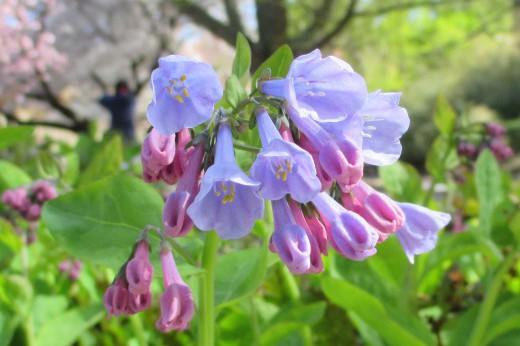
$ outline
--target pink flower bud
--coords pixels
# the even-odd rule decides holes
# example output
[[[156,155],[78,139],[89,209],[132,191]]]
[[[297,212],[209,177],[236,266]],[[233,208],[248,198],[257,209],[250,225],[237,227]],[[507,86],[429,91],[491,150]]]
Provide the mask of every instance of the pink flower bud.
[[[501,125],[497,123],[491,122],[485,124],[486,132],[492,137],[500,137],[506,133],[506,129]]]
[[[311,154],[317,172],[317,176],[321,183],[322,187],[321,191],[325,191],[331,187],[333,180],[329,175],[325,172],[320,163],[318,150],[314,147],[310,141],[306,138],[304,134],[300,134],[300,140],[299,145],[305,150]]]
[[[46,201],[54,198],[57,197],[57,193],[54,187],[47,181],[37,181],[33,186],[31,191],[35,198],[38,203],[41,204],[45,203]]]
[[[149,308],[151,304],[151,290],[148,290],[148,291],[141,294],[133,294],[129,292],[128,301],[128,305],[127,309],[129,314],[133,314],[138,312],[143,311]]]
[[[345,208],[356,213],[365,219],[379,234],[379,242],[384,241],[390,233],[394,233],[402,227],[405,221],[405,216],[401,209],[388,197],[383,194],[378,192],[361,180],[352,190],[350,193],[343,193],[341,197]]]
[[[162,249],[160,254],[163,272],[163,276],[165,291],[160,300],[161,315],[156,324],[156,328],[162,332],[166,333],[172,330],[182,331],[188,328],[194,312],[194,303],[192,294],[190,289],[183,281],[179,274],[171,250]]]
[[[108,319],[112,316],[117,316],[123,314],[128,314],[128,309],[129,293],[124,282],[122,278],[118,278],[115,283],[109,286],[103,297],[103,302],[108,313]]]
[[[165,167],[173,162],[175,153],[175,134],[168,136],[164,136],[155,129],[152,130],[145,139],[142,146],[141,157],[143,168],[143,172],[145,172],[149,175],[156,175]]]
[[[128,284],[128,291],[133,295],[139,295],[150,291],[150,288],[153,277],[153,267],[150,262],[149,257],[149,243],[145,240],[141,240],[137,245],[136,251],[134,257],[126,264],[126,277]]]
[[[35,221],[39,220],[41,213],[41,207],[37,204],[31,204],[26,210],[24,214],[24,218],[29,221]]]

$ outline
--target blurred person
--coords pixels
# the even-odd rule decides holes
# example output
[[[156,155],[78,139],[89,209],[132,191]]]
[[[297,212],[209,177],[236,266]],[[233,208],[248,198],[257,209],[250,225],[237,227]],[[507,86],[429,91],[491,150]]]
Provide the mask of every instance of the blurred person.
[[[99,99],[99,103],[109,110],[111,115],[111,130],[121,132],[123,135],[126,142],[133,142],[135,135],[134,121],[135,105],[135,98],[125,80],[119,80],[115,86],[115,95],[107,95],[106,93]]]

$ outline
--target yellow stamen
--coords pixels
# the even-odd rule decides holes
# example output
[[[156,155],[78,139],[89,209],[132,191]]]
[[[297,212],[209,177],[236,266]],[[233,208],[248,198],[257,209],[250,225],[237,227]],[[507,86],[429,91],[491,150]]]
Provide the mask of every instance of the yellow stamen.
[[[287,171],[284,170],[282,173],[282,180],[285,181],[286,181],[287,177]]]
[[[182,75],[180,78],[181,81],[185,81],[187,79],[187,75]]]
[[[184,100],[180,95],[176,95],[172,97],[175,99],[180,103],[184,103]]]
[[[174,94],[173,93],[173,89],[170,87],[166,87],[167,90],[170,95]]]
[[[185,87],[182,91],[184,96],[187,97],[189,97],[189,94],[187,89]]]
[[[288,159],[285,160],[285,165],[287,168],[289,173],[292,173],[293,163]]]

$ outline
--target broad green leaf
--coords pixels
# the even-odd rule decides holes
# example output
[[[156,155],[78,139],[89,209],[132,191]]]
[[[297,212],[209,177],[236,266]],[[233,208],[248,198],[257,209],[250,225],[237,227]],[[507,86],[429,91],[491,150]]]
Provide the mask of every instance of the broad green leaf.
[[[20,316],[15,315],[10,311],[4,308],[0,305],[0,346],[5,346],[12,345],[11,340],[16,329],[20,322]]]
[[[357,314],[364,322],[373,327],[389,345],[434,345],[434,339],[427,326],[417,320],[411,324],[403,324],[402,316],[397,319],[392,314],[406,314],[402,311],[397,312],[393,309],[388,310],[378,299],[362,289],[347,282],[329,277],[322,279],[322,284],[325,295],[335,304],[338,305],[347,311],[351,311]],[[413,320],[414,316],[410,316],[407,320]]]
[[[236,108],[243,99],[247,98],[247,93],[235,75],[231,75],[226,81],[224,93],[224,96],[228,103],[232,108]]]
[[[221,305],[243,297],[251,293],[258,288],[264,277],[267,269],[267,248],[263,246],[233,252],[218,257],[216,271],[215,294],[215,305]]]
[[[102,305],[94,305],[72,309],[49,320],[42,326],[36,337],[36,346],[65,346],[72,345],[84,332],[97,323],[105,316],[105,311]]]
[[[239,80],[249,69],[251,64],[251,49],[247,40],[242,33],[238,33],[236,43],[236,53],[235,57],[233,61],[232,70],[232,74],[236,76]]]
[[[491,221],[495,208],[502,198],[500,169],[495,159],[489,150],[484,150],[477,159],[475,170],[475,181],[479,203],[479,214],[482,232],[483,231],[485,235],[490,233]]]
[[[123,160],[122,151],[122,142],[120,136],[115,136],[105,144],[99,151],[95,153],[84,173],[80,176],[79,187],[114,174],[118,172],[121,166]]]
[[[314,324],[320,321],[323,317],[325,312],[326,304],[325,302],[315,302],[317,303],[305,304],[299,304],[295,306],[291,305],[285,306],[269,321],[268,326],[276,324],[282,322],[292,322],[310,325]]]
[[[455,128],[456,120],[456,116],[455,112],[444,95],[439,95],[437,98],[435,110],[434,115],[434,122],[437,128],[440,132],[445,138],[449,138],[453,132]]]
[[[277,324],[266,330],[262,333],[260,340],[260,345],[265,346],[273,346],[277,345],[281,346],[292,345],[304,345],[304,338],[302,334],[303,325],[293,322],[286,322]]]
[[[5,258],[9,258],[17,253],[22,249],[23,243],[22,238],[16,234],[11,223],[4,219],[0,219],[0,267],[3,263],[2,262]]]
[[[27,139],[31,137],[34,131],[34,127],[26,126],[12,126],[8,127],[0,128],[0,149],[2,149],[10,146]]]
[[[485,345],[498,337],[513,330],[520,330],[520,296],[506,301],[494,309],[491,318],[487,332],[485,334]]]
[[[63,247],[77,258],[117,269],[127,258],[133,245],[143,228],[147,225],[161,226],[162,222],[162,214],[163,200],[154,188],[138,179],[123,175],[116,175],[96,182],[47,202],[43,210],[43,219],[50,231]]]
[[[34,294],[34,288],[26,277],[19,275],[9,275],[7,276],[0,276],[0,306],[4,306],[12,311],[16,315],[23,319],[27,318],[29,316]]]
[[[422,203],[424,192],[421,185],[421,177],[419,173],[412,165],[402,162],[397,162],[391,165],[379,167],[379,174],[383,182],[384,187],[389,194],[392,197],[399,201],[406,201],[412,203]]]
[[[252,88],[256,87],[257,80],[261,75],[264,70],[270,69],[271,73],[271,77],[285,77],[288,71],[294,57],[292,51],[288,45],[283,45],[270,56],[267,60],[263,62],[260,66],[255,72],[253,76],[252,84]]]
[[[68,304],[68,299],[66,296],[62,295],[46,296],[48,295],[37,295],[34,300],[32,308],[32,316],[34,328],[37,332],[47,321],[61,314],[66,311]]]
[[[14,188],[31,182],[31,178],[20,168],[14,164],[10,162],[6,161],[0,161],[0,191],[7,189]]]

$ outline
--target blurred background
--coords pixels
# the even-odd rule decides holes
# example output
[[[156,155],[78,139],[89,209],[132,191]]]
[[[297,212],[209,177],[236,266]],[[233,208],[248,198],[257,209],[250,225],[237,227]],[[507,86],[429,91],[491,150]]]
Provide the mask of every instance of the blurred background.
[[[0,203],[0,345],[193,345],[197,338],[197,312],[190,331],[163,335],[153,328],[159,311],[156,297],[149,312],[107,320],[101,298],[129,252],[136,235],[117,238],[123,246],[103,254],[83,244],[73,234],[95,230],[92,241],[100,246],[113,225],[63,222],[69,214],[78,216],[88,212],[93,220],[111,216],[105,205],[116,204],[136,219],[160,221],[164,196],[170,187],[160,183],[148,186],[134,178],[121,181],[120,174],[141,178],[140,146],[150,126],[145,113],[152,96],[148,82],[159,57],[171,54],[186,55],[213,65],[223,82],[230,74],[238,33],[244,34],[252,50],[251,73],[283,44],[288,44],[296,57],[320,47],[324,55],[335,55],[346,61],[367,80],[369,91],[402,92],[401,105],[408,110],[412,125],[403,138],[403,163],[366,171],[376,185],[397,200],[422,204],[451,214],[454,220],[444,231],[434,252],[417,257],[415,266],[409,264],[394,236],[378,246],[378,254],[362,263],[347,260],[330,251],[323,274],[294,276],[265,247],[273,220],[259,220],[251,236],[235,242],[222,242],[217,272],[217,339],[219,345],[520,345],[520,183],[520,157],[514,153],[520,151],[520,0],[140,0],[0,0],[0,131],[0,186],[0,193],[22,186],[29,190],[37,179],[49,180],[61,196],[55,205],[64,208],[61,220],[50,213],[44,219],[28,220]],[[113,96],[119,81],[126,80],[125,94],[135,95],[135,133],[122,138],[111,133],[111,112],[99,102],[103,96]],[[196,295],[203,235],[192,231],[181,243],[194,263],[179,257],[180,271]],[[134,209],[127,191],[139,191],[143,202],[150,202],[150,209]],[[153,285],[154,296],[161,294],[160,282]],[[94,203],[82,205],[88,195]]]

